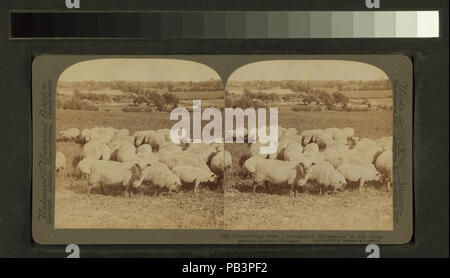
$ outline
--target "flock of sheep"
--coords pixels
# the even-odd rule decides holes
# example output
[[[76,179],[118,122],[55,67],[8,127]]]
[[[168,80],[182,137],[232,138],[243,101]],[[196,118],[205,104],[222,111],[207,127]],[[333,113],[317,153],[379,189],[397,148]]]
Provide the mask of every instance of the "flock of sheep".
[[[348,184],[359,183],[359,190],[368,182],[384,183],[389,191],[392,181],[392,136],[379,139],[375,141],[368,138],[356,138],[354,128],[334,128],[305,130],[299,134],[295,128],[278,128],[279,138],[277,152],[269,155],[261,155],[258,151],[261,144],[257,142],[250,145],[249,152],[249,157],[243,164],[244,174],[253,177],[253,192],[259,185],[270,184],[287,184],[290,188],[290,193],[295,192],[295,187],[303,187],[308,191],[313,188],[321,190],[343,191]]]
[[[131,137],[127,129],[118,130],[110,127],[96,127],[89,129],[79,130],[74,127],[60,132],[57,136],[57,141],[75,141],[83,144],[81,158],[76,169],[84,176],[89,177],[89,193],[94,186],[102,190],[107,186],[123,186],[124,194],[131,193],[131,189],[140,187],[146,184],[154,186],[155,190],[159,188],[171,191],[179,191],[182,185],[193,186],[196,193],[200,185],[211,183],[219,183],[223,178],[225,169],[231,166],[231,155],[224,150],[223,144],[194,144],[188,145],[174,144],[170,139],[170,129],[138,131]],[[56,152],[56,172],[65,168],[65,157],[63,153]]]
[[[138,131],[131,136],[127,129],[118,130],[110,127],[96,127],[89,129],[79,130],[73,127],[57,134],[57,141],[74,141],[83,145],[77,169],[82,175],[89,178],[89,190],[94,187],[102,190],[108,186],[123,186],[124,195],[131,193],[131,189],[147,185],[172,191],[179,191],[182,186],[192,186],[195,193],[201,184],[216,184],[220,188],[223,184],[225,173],[232,166],[232,155],[224,149],[224,144],[214,143],[208,144],[204,143],[176,144],[170,140],[170,129]],[[257,142],[248,144],[249,155],[241,167],[246,177],[252,177],[253,191],[258,187],[269,184],[277,186],[289,185],[291,194],[300,186],[308,190],[312,187],[329,190],[327,189],[343,191],[348,183],[358,183],[360,189],[368,182],[384,183],[390,191],[392,180],[392,137],[384,137],[376,141],[366,138],[355,137],[355,131],[351,128],[334,128],[307,130],[300,133],[294,128],[287,129],[280,126],[278,130],[278,140],[277,151],[268,155],[260,154],[261,143]],[[61,152],[56,152],[56,172],[65,168],[65,155]],[[246,128],[241,134],[248,135]],[[235,129],[234,134],[238,134]]]

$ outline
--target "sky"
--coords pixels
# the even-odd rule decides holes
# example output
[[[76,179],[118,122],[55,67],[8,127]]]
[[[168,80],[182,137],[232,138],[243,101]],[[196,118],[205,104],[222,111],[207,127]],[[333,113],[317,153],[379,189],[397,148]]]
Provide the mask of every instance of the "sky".
[[[59,81],[86,81],[90,80],[97,81],[112,81],[116,80],[135,81],[203,81],[213,79],[220,79],[217,73],[209,67],[200,63],[190,61],[173,59],[146,59],[142,58],[134,59],[117,58],[113,59],[98,59],[81,62],[73,65],[66,69],[61,75]]]
[[[111,59],[96,59],[82,62],[72,65],[62,73],[59,80],[64,81],[85,81],[89,80],[100,81],[112,81],[116,80],[137,81],[202,81],[220,78],[214,70],[203,64],[186,60],[170,59],[119,58]],[[341,60],[271,60],[248,64],[239,68],[232,73],[229,80],[238,81],[265,80],[366,80],[387,79],[386,75],[381,69],[365,63]]]
[[[235,81],[268,80],[341,80],[345,81],[352,80],[361,80],[366,81],[370,80],[385,79],[389,77],[379,68],[366,63],[350,61],[336,60],[271,60],[269,61],[256,62],[244,66],[233,72],[229,79]]]

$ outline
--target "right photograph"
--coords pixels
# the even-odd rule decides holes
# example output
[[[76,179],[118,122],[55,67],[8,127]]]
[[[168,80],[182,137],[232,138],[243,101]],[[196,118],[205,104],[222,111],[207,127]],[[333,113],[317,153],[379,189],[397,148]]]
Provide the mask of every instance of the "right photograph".
[[[233,230],[393,230],[393,138],[393,90],[388,76],[379,68],[366,63],[342,60],[269,60],[246,65],[236,70],[229,78],[225,90],[226,110],[236,117],[235,142],[226,141],[225,148],[232,156],[232,166],[226,169],[224,180],[224,229]],[[237,143],[239,135],[244,136],[245,142]]]

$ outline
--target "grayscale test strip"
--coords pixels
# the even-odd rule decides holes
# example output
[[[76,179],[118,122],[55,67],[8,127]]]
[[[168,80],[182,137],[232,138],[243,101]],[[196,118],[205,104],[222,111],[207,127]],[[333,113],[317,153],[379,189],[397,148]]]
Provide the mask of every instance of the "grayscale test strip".
[[[155,12],[37,12],[11,11],[11,38],[137,38],[160,39],[278,39],[288,38],[293,39],[314,38],[432,38],[439,37],[439,11],[301,11],[283,12],[251,11]]]

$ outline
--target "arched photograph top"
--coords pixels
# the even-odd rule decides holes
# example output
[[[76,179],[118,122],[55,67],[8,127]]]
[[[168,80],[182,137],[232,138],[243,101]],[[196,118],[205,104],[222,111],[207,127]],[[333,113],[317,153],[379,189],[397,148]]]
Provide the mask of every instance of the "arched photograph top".
[[[262,105],[269,105],[296,111],[357,111],[392,110],[393,103],[392,86],[389,78],[384,71],[377,67],[366,63],[346,60],[270,60],[248,64],[239,68],[232,73],[226,86],[227,106],[234,107],[233,103],[248,103],[248,106],[260,107]]]
[[[171,117],[171,112],[179,109],[192,114],[194,100],[201,101],[203,107],[224,107],[224,90],[222,81],[216,71],[202,63],[179,59],[143,58],[110,58],[85,60],[68,67],[60,76],[56,87],[55,158],[55,228],[144,229],[220,229],[223,215],[223,194],[217,191],[220,181],[207,165],[207,158],[212,154],[216,155],[220,151],[221,144],[188,146],[171,140],[171,128],[175,123]],[[205,176],[204,180],[189,183],[183,182],[181,174],[193,172]],[[201,195],[192,193],[205,190],[209,193],[208,201],[200,201]],[[193,196],[191,200],[186,202],[186,196]],[[114,196],[116,203],[110,201]],[[205,212],[200,215],[197,210]]]
[[[175,107],[192,106],[192,99],[208,100],[205,105],[223,105],[223,85],[220,77],[215,70],[201,63],[178,59],[171,59],[119,58],[110,58],[106,59],[96,59],[84,61],[70,66],[60,75],[56,89],[58,109],[102,111],[143,112],[156,112],[169,111]]]
[[[393,92],[390,80],[384,71],[377,67],[366,63],[346,60],[268,60],[247,64],[234,71],[229,78],[225,89],[226,107],[232,109],[258,109],[262,107],[276,109],[278,114],[278,138],[276,152],[266,155],[254,152],[253,143],[250,147],[227,144],[226,149],[236,161],[242,161],[227,173],[226,180],[239,190],[244,192],[251,184],[253,192],[260,193],[254,203],[236,193],[232,198],[225,196],[225,217],[226,229],[237,230],[379,230],[389,231],[393,229],[392,161],[393,135]],[[281,196],[298,192],[302,201],[292,205],[274,194]],[[289,179],[287,168],[302,164],[295,179]],[[307,177],[306,182],[302,182],[302,177]],[[264,204],[264,214],[260,204]]]

